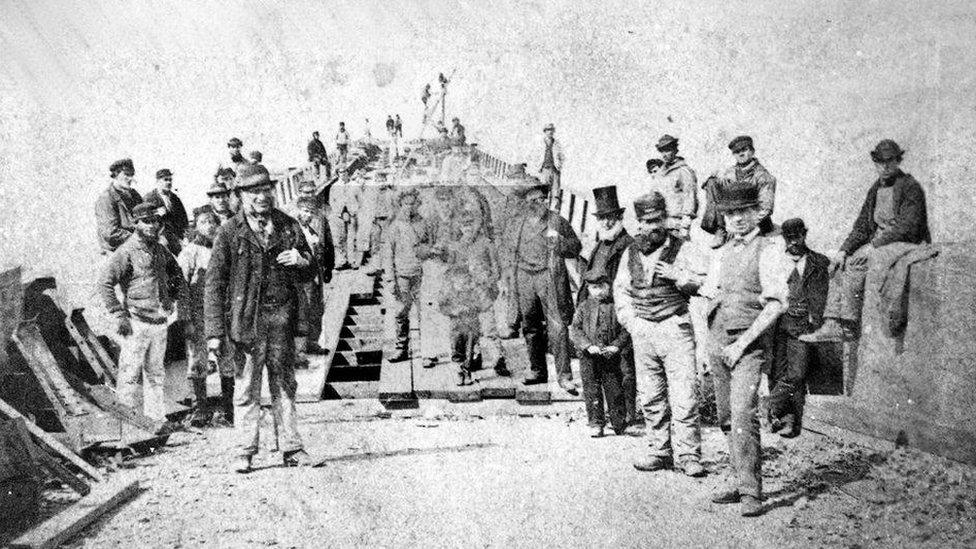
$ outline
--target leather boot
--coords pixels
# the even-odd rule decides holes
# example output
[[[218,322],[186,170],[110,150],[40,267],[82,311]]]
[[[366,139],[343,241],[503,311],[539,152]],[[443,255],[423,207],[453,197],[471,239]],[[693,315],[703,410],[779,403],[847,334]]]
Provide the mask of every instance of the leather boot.
[[[234,406],[233,401],[235,382],[234,377],[225,377],[221,376],[221,410],[224,422],[229,426],[232,426],[234,422]]]
[[[191,427],[201,427],[205,425],[209,419],[209,407],[207,401],[207,390],[205,378],[191,378],[194,397],[193,410],[190,421]]]

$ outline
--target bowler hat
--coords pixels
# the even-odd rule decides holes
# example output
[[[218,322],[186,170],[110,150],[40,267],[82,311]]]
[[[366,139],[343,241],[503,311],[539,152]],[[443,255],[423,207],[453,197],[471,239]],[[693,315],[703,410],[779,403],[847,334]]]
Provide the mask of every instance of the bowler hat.
[[[634,202],[635,215],[638,219],[654,215],[654,216],[667,217],[667,212],[666,202],[663,195],[657,191],[653,191],[637,198]]]
[[[172,177],[173,173],[172,171],[166,168],[165,168],[158,170],[156,173],[156,179],[161,179],[167,177]]]
[[[228,193],[231,191],[224,184],[218,181],[214,181],[206,192],[207,196],[214,196]]]
[[[901,160],[905,151],[894,141],[889,139],[885,139],[880,141],[870,153],[872,160],[876,162],[883,162],[893,160]]]
[[[125,158],[113,162],[110,166],[110,173],[114,175],[122,171],[134,172],[134,167],[133,162],[130,158]]]
[[[745,135],[741,135],[734,138],[729,142],[728,147],[733,153],[735,153],[747,148],[754,150],[754,146],[753,139],[749,136]]]
[[[232,137],[234,138],[229,139],[227,143],[228,148],[229,147],[241,147],[243,146],[243,142],[238,138],[236,137]]]
[[[242,168],[235,186],[235,190],[240,190],[263,186],[273,185],[273,182],[267,169],[262,164],[254,164]]]
[[[613,185],[593,189],[595,208],[594,215],[598,217],[616,214],[624,211],[624,208],[620,207],[617,194],[617,188]]]
[[[806,233],[807,230],[802,219],[798,218],[792,218],[783,222],[781,226],[781,232],[783,236],[787,238],[801,236]]]
[[[587,283],[591,284],[604,283],[609,283],[609,278],[607,272],[602,266],[596,266],[586,271],[582,279]]]
[[[659,139],[656,145],[657,151],[676,150],[678,147],[678,139],[670,135],[666,134]]]
[[[751,185],[734,184],[723,187],[719,186],[717,194],[718,210],[725,212],[758,206],[759,202],[759,196],[758,187]]]
[[[161,205],[160,203],[153,201],[148,201],[137,204],[133,209],[133,217],[134,221],[138,221],[159,219],[159,209]]]

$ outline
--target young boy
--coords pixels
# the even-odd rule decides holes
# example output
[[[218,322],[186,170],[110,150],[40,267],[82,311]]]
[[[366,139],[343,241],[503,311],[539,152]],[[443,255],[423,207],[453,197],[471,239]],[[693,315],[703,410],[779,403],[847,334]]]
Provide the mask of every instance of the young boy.
[[[207,392],[206,379],[210,371],[210,363],[204,331],[204,294],[207,269],[210,261],[213,239],[220,224],[220,220],[217,213],[208,210],[198,213],[195,219],[196,232],[193,238],[182,250],[177,259],[189,287],[189,300],[188,307],[189,321],[195,326],[186,340],[187,366],[187,376],[192,385],[194,397],[193,412],[190,421],[192,426],[199,427],[206,424],[211,413],[207,405]],[[231,353],[224,353],[216,361],[221,380],[221,409],[214,421],[214,425],[229,426],[233,422],[233,400],[235,367]]]
[[[578,305],[568,336],[579,352],[583,391],[589,423],[594,438],[603,437],[606,420],[604,409],[605,399],[610,422],[616,434],[623,434],[626,428],[625,398],[622,386],[623,375],[621,367],[621,355],[632,345],[628,331],[617,321],[609,280],[605,270],[598,266],[584,274],[588,297]]]
[[[390,360],[394,362],[407,360],[410,356],[409,347],[410,313],[413,305],[417,300],[423,275],[422,262],[429,254],[429,247],[426,237],[426,226],[422,217],[418,214],[419,198],[418,190],[411,187],[401,192],[397,199],[397,212],[389,226],[385,244],[384,265],[384,276],[392,287],[395,300],[396,342],[397,354]]]

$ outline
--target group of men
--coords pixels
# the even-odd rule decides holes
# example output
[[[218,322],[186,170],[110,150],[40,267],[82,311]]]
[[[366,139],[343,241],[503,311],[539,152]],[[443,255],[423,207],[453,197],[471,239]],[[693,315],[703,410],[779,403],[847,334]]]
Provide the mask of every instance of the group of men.
[[[869,153],[879,172],[850,235],[831,259],[808,249],[803,220],[772,223],[777,180],[757,160],[752,137],[738,136],[728,144],[736,164],[707,178],[701,186],[705,199],[701,209],[696,173],[679,154],[679,139],[665,134],[656,144],[661,158],[646,163],[653,182],[633,204],[637,231],[632,237],[623,226],[623,212],[614,186],[594,189],[597,240],[586,258],[580,258],[583,244],[550,198],[559,190],[564,157],[552,124],[545,126],[537,176],[514,173],[514,193],[502,197],[509,219],[493,225],[486,200],[477,189],[481,177],[476,162],[466,163],[457,184],[470,189],[463,223],[450,225],[468,246],[450,253],[469,262],[470,274],[486,264],[470,251],[479,237],[498,253],[498,284],[509,297],[511,328],[520,325],[530,364],[522,384],[548,382],[547,353],[552,353],[560,388],[577,393],[570,364],[573,345],[580,356],[584,394],[594,436],[603,436],[605,401],[615,430],[645,424],[650,450],[634,467],[645,472],[676,468],[692,477],[702,476],[696,347],[706,347],[721,428],[728,435],[732,476],[730,490],[713,498],[718,503],[741,503],[743,516],[762,513],[758,408],[760,377],[769,356],[769,414],[773,431],[790,438],[800,433],[806,372],[814,343],[857,338],[866,271],[891,247],[929,242],[924,192],[918,182],[898,168],[905,152],[893,141],[883,140]],[[172,172],[160,169],[156,194],[144,203],[131,187],[134,168],[129,159],[111,165],[112,183],[96,203],[101,246],[109,256],[99,284],[106,306],[117,320],[121,346],[119,390],[122,402],[134,405],[140,375],[145,386],[147,415],[163,419],[161,374],[166,328],[175,310],[186,331],[195,393],[209,369],[219,369],[235,405],[224,414],[240,432],[240,453],[234,469],[246,473],[257,450],[261,369],[267,367],[275,418],[282,429],[286,464],[306,462],[295,419],[294,336],[301,303],[321,303],[321,284],[328,281],[338,251],[312,185],[302,189],[292,217],[275,208],[270,175],[260,163],[222,167],[208,193],[209,206],[195,211],[195,229],[190,236],[184,207],[172,191]],[[441,229],[419,221],[415,190],[387,196],[388,207],[379,228],[388,232],[382,270],[394,282],[398,325],[398,360],[406,356],[409,311],[417,296],[422,261],[449,253],[432,246],[429,237]],[[689,236],[698,216],[711,246],[696,246]],[[582,285],[573,293],[567,260],[579,260]],[[324,148],[313,133],[309,160],[322,161]],[[692,299],[704,300],[704,315],[693,315]],[[707,336],[696,335],[695,324],[704,322]],[[503,362],[495,371],[508,375]]]

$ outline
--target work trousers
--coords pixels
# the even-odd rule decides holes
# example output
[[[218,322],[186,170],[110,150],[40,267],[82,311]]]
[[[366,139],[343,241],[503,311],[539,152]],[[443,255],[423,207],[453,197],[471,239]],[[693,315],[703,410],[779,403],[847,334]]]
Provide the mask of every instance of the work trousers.
[[[622,379],[621,381],[624,399],[626,418],[627,423],[640,423],[645,422],[643,412],[637,404],[637,385],[634,350],[632,346],[622,351],[620,367],[622,374]]]
[[[466,318],[450,318],[451,359],[456,362],[462,362],[467,348],[467,338],[471,338],[479,345],[483,361],[487,358],[494,362],[503,356],[503,352],[493,304],[489,309],[479,314],[476,323]]]
[[[345,220],[339,212],[333,215],[329,219],[335,253],[335,261],[336,265],[342,265],[346,263],[358,262],[357,243],[357,236],[359,229],[358,216],[347,212]]]
[[[559,194],[561,188],[560,171],[553,167],[543,167],[540,171],[540,181],[549,187],[550,191],[550,203],[553,204],[560,199]]]
[[[421,274],[410,276],[397,276],[394,282],[393,295],[395,301],[394,306],[394,315],[396,326],[395,330],[396,336],[396,350],[402,350],[409,349],[409,341],[411,308],[418,302],[420,288],[423,278]]]
[[[848,257],[844,268],[834,274],[829,285],[824,317],[859,322],[863,305],[865,280],[875,252],[875,248],[868,246],[862,246]]]
[[[209,373],[209,367],[207,341],[204,335],[204,323],[200,322],[196,330],[197,337],[186,339],[187,369],[187,379],[205,379]],[[233,353],[227,352],[220,355],[217,361],[217,370],[222,378],[234,378],[236,368]],[[229,340],[225,340],[223,348],[230,350]]]
[[[583,392],[589,425],[602,427],[606,425],[608,415],[612,427],[617,431],[622,431],[626,426],[626,418],[625,397],[622,384],[621,355],[608,358],[583,354],[579,360]],[[606,413],[603,411],[606,402]]]
[[[796,336],[783,329],[777,329],[774,336],[773,359],[769,376],[769,387],[768,406],[770,419],[780,419],[789,414],[793,414],[796,422],[801,422],[805,400],[806,380],[809,362],[815,350],[812,346],[799,340]]]
[[[522,331],[529,353],[530,379],[548,379],[546,356],[549,340],[551,338],[556,372],[560,379],[572,379],[572,372],[570,367],[568,329],[559,310],[556,292],[549,271],[531,273],[516,269],[516,284],[518,296],[519,309],[522,319]]]
[[[722,358],[722,349],[736,340],[744,330],[737,330],[731,333],[717,326],[712,326],[709,333],[709,353],[715,393],[718,421],[728,440],[731,466],[735,487],[739,493],[760,498],[762,493],[761,473],[760,423],[757,415],[758,401],[758,390],[762,367],[768,351],[765,347],[767,338],[760,337],[747,348],[738,362],[732,367],[727,366]]]
[[[273,417],[278,419],[280,436],[279,447],[283,452],[301,450],[303,446],[298,430],[295,397],[297,389],[294,367],[294,330],[290,304],[271,306],[262,304],[257,315],[257,339],[250,343],[235,343],[236,350],[244,357],[242,367],[236,376],[234,395],[235,416],[235,433],[239,455],[252,456],[258,452],[261,409],[262,376],[266,370]]]
[[[637,388],[646,421],[650,455],[665,458],[676,457],[678,461],[699,461],[701,453],[700,421],[696,386],[697,382],[694,333],[688,315],[675,315],[658,322],[636,318],[632,321],[630,331],[634,349],[636,375],[638,379]]]
[[[317,279],[303,284],[300,296],[304,319],[306,339],[306,347],[314,345],[320,345],[319,341],[322,331],[322,324],[324,312],[323,289],[322,284]]]
[[[165,369],[165,358],[168,328],[165,322],[154,324],[141,321],[131,317],[132,334],[119,339],[120,349],[117,385],[118,400],[123,404],[138,409],[141,395],[143,413],[150,418],[160,421],[165,420],[166,411],[164,397]]]
[[[374,217],[370,229],[368,237],[368,246],[367,250],[370,255],[370,261],[372,264],[379,265],[380,261],[381,250],[383,250],[383,234],[388,223],[388,219]]]

